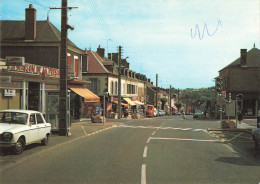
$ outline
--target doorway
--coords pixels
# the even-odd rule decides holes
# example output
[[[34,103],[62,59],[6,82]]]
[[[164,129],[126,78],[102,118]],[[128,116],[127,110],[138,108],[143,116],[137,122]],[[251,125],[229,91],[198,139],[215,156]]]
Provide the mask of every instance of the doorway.
[[[40,83],[34,82],[29,82],[28,89],[28,110],[32,110],[39,111],[40,107]]]

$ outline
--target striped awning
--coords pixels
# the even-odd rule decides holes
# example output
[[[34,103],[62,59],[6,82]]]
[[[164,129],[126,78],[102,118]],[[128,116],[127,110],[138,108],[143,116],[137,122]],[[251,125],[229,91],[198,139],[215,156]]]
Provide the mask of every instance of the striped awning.
[[[137,100],[135,100],[134,103],[138,105],[143,105],[145,104]]]
[[[121,105],[128,106],[128,104],[124,104],[126,103],[121,102]],[[118,104],[118,101],[114,101],[112,102]]]
[[[82,97],[83,97],[85,102],[99,102],[100,100],[100,98],[88,89],[83,87],[84,86],[81,86],[69,85],[69,87],[72,91],[76,93]]]
[[[132,106],[136,105],[131,99],[127,98],[123,98],[126,102]]]

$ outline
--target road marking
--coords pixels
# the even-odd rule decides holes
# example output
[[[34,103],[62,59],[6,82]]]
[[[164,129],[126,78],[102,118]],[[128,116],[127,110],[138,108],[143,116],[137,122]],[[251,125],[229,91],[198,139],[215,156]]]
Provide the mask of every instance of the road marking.
[[[239,134],[232,138],[232,139],[226,141],[231,141],[235,139],[241,135],[245,133],[243,132]]]
[[[144,149],[143,156],[144,158],[147,157],[147,151],[148,147],[146,145]]]
[[[226,144],[222,144],[233,153],[237,153],[234,149]]]
[[[149,137],[146,143],[148,144],[150,141],[150,137]]]
[[[85,126],[81,126],[81,128],[82,128],[85,135],[88,135],[84,127]]]
[[[189,141],[204,142],[220,142],[220,140],[210,140],[196,139],[191,139],[177,138],[170,138],[156,137],[150,137],[150,139],[159,140],[174,140]]]
[[[206,132],[207,132],[207,131],[203,129],[199,129],[185,128],[181,128],[167,127],[163,127],[159,126],[161,127],[157,127],[147,126],[149,127],[141,126],[132,126],[124,125],[120,125],[116,127],[136,128],[140,128],[149,129],[155,129],[156,131],[159,130],[176,130],[189,131],[200,132],[198,131]]]
[[[141,184],[146,184],[146,164],[142,164],[141,175]]]

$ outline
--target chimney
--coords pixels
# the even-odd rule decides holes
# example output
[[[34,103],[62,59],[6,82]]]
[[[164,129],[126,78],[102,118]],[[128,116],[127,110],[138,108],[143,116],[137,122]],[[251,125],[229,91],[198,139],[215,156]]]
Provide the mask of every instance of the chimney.
[[[119,53],[112,53],[112,60],[118,65],[119,65],[118,54]]]
[[[30,3],[29,8],[26,8],[25,17],[25,40],[35,40],[36,36],[36,9],[34,9],[32,3],[31,5]]]
[[[112,60],[112,53],[108,53],[108,59]]]
[[[246,67],[247,65],[247,49],[241,49],[241,53],[240,62],[241,67]]]
[[[97,47],[97,52],[100,57],[104,58],[105,56],[105,49],[100,47],[100,44],[98,48]]]

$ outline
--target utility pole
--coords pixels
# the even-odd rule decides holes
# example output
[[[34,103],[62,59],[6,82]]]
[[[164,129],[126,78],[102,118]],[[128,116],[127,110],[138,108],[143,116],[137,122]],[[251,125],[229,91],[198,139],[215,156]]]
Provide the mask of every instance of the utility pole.
[[[61,9],[61,40],[60,45],[61,49],[60,54],[60,84],[59,105],[59,135],[62,136],[67,136],[69,132],[68,133],[69,123],[70,125],[69,114],[71,112],[68,112],[69,107],[68,99],[67,80],[67,30],[68,28],[74,30],[73,26],[69,26],[67,23],[67,9],[78,8],[76,7],[67,7],[67,0],[62,0],[61,3],[62,8],[49,8],[52,9]]]
[[[156,74],[156,107],[158,111],[158,74]]]
[[[169,93],[170,97],[170,117],[172,114],[172,108],[171,105],[172,107],[171,100],[172,102],[171,93],[171,86],[170,84],[170,89]]]
[[[179,102],[179,87],[178,89],[178,93],[177,96],[178,94],[177,98],[177,102]]]
[[[119,46],[119,51],[118,58],[119,62],[118,75],[118,119],[121,119],[121,46]]]
[[[67,87],[67,26],[67,0],[62,0],[61,20],[61,43],[60,62],[60,86],[59,113],[59,135],[62,136],[66,136],[68,132],[68,120],[69,122],[67,110],[68,112],[68,103],[67,94],[68,96]]]

